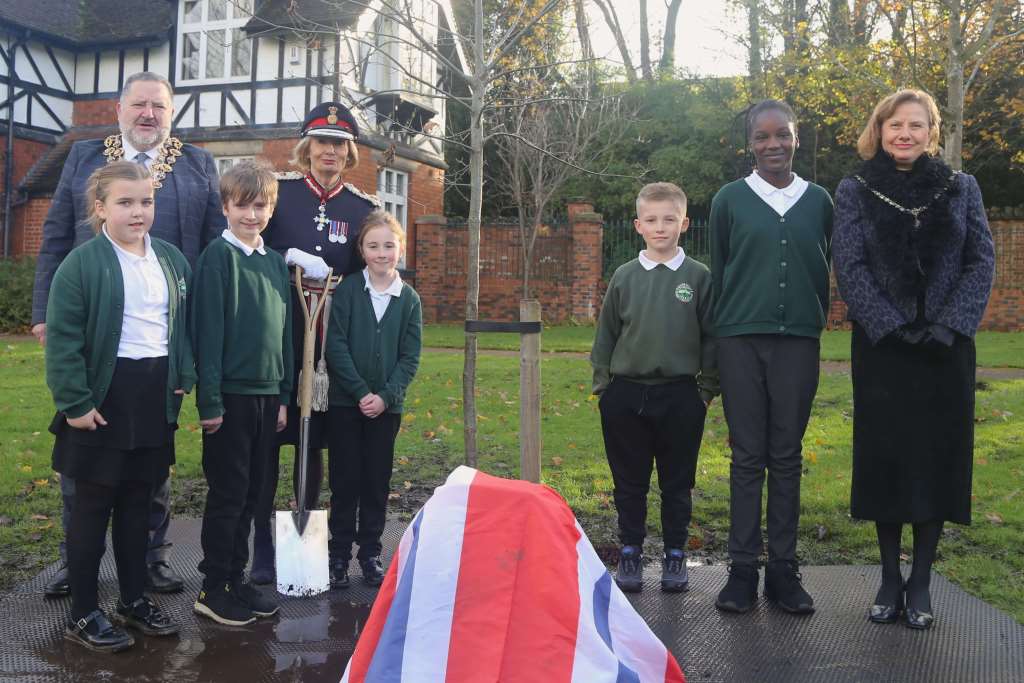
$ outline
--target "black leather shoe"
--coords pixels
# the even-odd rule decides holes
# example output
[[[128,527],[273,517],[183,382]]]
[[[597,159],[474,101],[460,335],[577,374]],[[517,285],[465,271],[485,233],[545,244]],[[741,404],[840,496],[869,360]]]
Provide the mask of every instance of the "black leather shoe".
[[[677,548],[672,549],[666,549],[663,561],[661,584],[662,591],[669,592],[683,592],[688,590],[688,572],[685,552]]]
[[[362,571],[363,579],[366,584],[372,586],[379,586],[382,584],[384,573],[380,558],[375,556],[367,559],[359,561]]]
[[[338,562],[331,564],[329,568],[330,578],[330,585],[331,589],[344,589],[350,587],[350,581],[348,573],[348,561],[344,562]]]
[[[623,592],[641,592],[643,585],[643,564],[642,547],[635,545],[623,545],[615,575],[615,582]]]
[[[730,612],[741,613],[749,612],[755,606],[757,599],[757,588],[759,580],[759,575],[757,566],[753,564],[738,564],[734,563],[728,567],[729,578],[726,584],[717,597],[715,605],[719,609]]]
[[[114,621],[123,626],[133,628],[149,636],[166,636],[175,634],[179,632],[179,625],[173,622],[147,597],[144,596],[127,605],[118,600],[113,617]]]
[[[781,560],[769,561],[765,574],[765,597],[770,601],[775,603],[785,611],[794,614],[810,614],[814,612],[814,605],[813,600],[803,587],[796,562]]]
[[[77,620],[69,620],[63,638],[93,651],[110,653],[122,651],[134,645],[134,639],[122,629],[112,625],[103,612],[99,610],[95,610],[87,616]]]
[[[70,594],[70,586],[68,568],[66,564],[63,564],[43,587],[43,592],[46,597],[62,597]]]
[[[182,590],[184,583],[182,578],[164,561],[156,561],[148,565],[146,585],[147,590],[158,593],[174,593]]]
[[[905,623],[909,628],[917,630],[927,630],[931,628],[934,622],[934,615],[928,612],[922,612],[908,606],[904,614]]]
[[[890,605],[874,603],[870,608],[868,617],[870,622],[884,624],[895,623],[904,612],[904,604],[905,588],[901,587],[895,603]]]

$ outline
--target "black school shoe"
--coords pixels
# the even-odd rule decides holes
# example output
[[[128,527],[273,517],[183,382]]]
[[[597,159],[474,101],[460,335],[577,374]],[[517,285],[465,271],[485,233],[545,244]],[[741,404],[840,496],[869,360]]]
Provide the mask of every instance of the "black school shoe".
[[[97,609],[81,619],[68,621],[64,635],[65,639],[96,652],[113,653],[125,650],[134,645],[134,638],[122,629],[113,625],[102,611]]]
[[[148,636],[166,636],[175,634],[179,632],[179,625],[173,622],[147,597],[143,596],[127,605],[118,600],[112,620],[123,626],[133,628]]]
[[[259,590],[250,583],[243,582],[242,580],[235,580],[232,586],[236,599],[248,608],[255,617],[270,617],[277,613],[279,609],[279,605],[274,601],[266,596]]]
[[[683,592],[688,590],[688,571],[685,552],[679,548],[665,549],[662,566],[661,590],[665,592]]]
[[[347,589],[350,585],[350,581],[348,573],[348,561],[342,562],[333,562],[329,567],[330,583],[330,589]]]
[[[384,575],[384,571],[379,557],[375,556],[364,560],[361,559],[359,562],[362,572],[364,582],[368,585],[376,587],[382,584]]]
[[[224,582],[208,590],[202,589],[194,606],[194,611],[221,624],[232,626],[243,626],[253,623],[256,618],[251,609],[238,599],[232,587],[231,582]]]
[[[67,564],[62,564],[51,578],[43,587],[44,596],[49,598],[60,597],[70,595],[70,589],[69,572]]]
[[[159,593],[174,593],[183,590],[184,582],[181,576],[171,568],[167,562],[161,560],[148,564],[147,570],[146,587],[148,591]]]
[[[802,577],[798,570],[798,566],[796,562],[784,560],[772,560],[767,566],[765,576],[765,597],[770,601],[774,602],[785,611],[795,614],[810,614],[814,612],[814,603],[812,598],[803,587],[801,581]]]
[[[729,578],[724,588],[720,592],[714,605],[721,610],[738,613],[748,612],[755,606],[757,599],[757,588],[759,580],[758,567],[753,564],[733,564],[728,567]]]
[[[615,577],[615,582],[623,592],[641,592],[643,585],[643,562],[642,547],[634,545],[623,545]]]

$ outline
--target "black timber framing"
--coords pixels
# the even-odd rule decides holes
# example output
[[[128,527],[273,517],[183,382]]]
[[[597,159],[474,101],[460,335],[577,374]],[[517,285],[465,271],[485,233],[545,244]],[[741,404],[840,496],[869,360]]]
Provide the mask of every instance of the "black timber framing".
[[[50,45],[46,45],[45,49],[51,60],[52,65],[60,77],[68,93],[73,94],[73,88],[66,76],[52,48]]]
[[[253,119],[245,113],[244,109],[230,90],[224,90],[224,101],[222,101],[222,126],[226,126],[226,110],[225,101],[230,102],[238,114],[243,120],[243,125],[249,126],[253,124]]]
[[[44,84],[46,80],[43,76],[29,49],[27,44],[23,43],[21,46],[22,51],[27,58],[29,63],[37,78],[40,85]],[[18,78],[18,80],[24,83],[24,79]]]
[[[150,48],[146,47],[148,48],[144,48],[143,55],[143,71],[149,71]]]
[[[62,133],[67,131],[68,128],[53,111],[42,98],[39,94],[33,93],[29,102],[36,101],[58,126]],[[30,120],[28,124],[32,124]]]
[[[93,93],[95,94],[99,93],[99,81],[100,75],[101,55],[101,51],[96,51],[94,55],[94,63],[93,86]]]
[[[257,92],[256,83],[258,63],[258,55],[260,43],[260,37],[254,37],[252,40],[252,45],[250,58],[251,62],[250,67],[250,96],[249,100],[250,122],[255,122],[256,118],[256,112]]]
[[[120,93],[123,88],[125,77],[124,70],[125,72],[125,49],[118,50],[118,92]]]

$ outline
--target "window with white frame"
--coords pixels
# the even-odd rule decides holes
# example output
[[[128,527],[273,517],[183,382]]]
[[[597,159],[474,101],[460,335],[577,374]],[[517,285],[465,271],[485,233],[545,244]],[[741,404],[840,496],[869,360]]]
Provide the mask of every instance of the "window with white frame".
[[[217,167],[218,175],[222,176],[237,163],[243,161],[250,161],[254,160],[254,156],[215,156],[215,160]]]
[[[406,224],[408,200],[408,174],[403,172],[390,169],[382,169],[378,174],[377,194],[383,204],[383,208],[395,217],[403,229],[407,230]],[[398,264],[398,268],[405,268],[407,255],[403,255]]]
[[[179,8],[179,82],[195,83],[248,79],[251,71],[252,40],[246,36],[243,27],[251,19],[253,0],[181,0]]]

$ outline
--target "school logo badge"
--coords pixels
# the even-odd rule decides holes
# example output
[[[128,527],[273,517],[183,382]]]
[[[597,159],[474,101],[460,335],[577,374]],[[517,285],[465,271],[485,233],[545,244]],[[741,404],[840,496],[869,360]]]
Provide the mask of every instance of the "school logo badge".
[[[689,303],[692,299],[694,294],[691,286],[687,283],[680,283],[675,290],[675,295],[677,299],[684,303]]]

